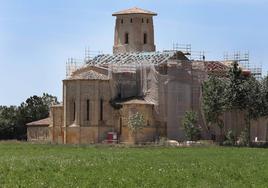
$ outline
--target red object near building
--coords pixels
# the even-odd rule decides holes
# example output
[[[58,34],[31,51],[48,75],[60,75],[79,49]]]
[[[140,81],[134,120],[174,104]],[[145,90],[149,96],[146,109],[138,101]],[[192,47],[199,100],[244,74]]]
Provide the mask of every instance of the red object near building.
[[[243,70],[242,73],[243,75],[247,77],[251,75],[251,71],[247,70]]]
[[[117,133],[115,132],[108,132],[107,135],[107,142],[110,143],[117,143]]]

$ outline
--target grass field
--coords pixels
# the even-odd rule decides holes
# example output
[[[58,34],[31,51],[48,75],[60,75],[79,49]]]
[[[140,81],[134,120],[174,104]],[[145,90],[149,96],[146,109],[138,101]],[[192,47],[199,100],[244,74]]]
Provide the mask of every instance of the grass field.
[[[0,187],[108,187],[268,187],[268,149],[210,147],[196,148],[125,148],[105,147],[44,145],[21,143],[0,142]]]

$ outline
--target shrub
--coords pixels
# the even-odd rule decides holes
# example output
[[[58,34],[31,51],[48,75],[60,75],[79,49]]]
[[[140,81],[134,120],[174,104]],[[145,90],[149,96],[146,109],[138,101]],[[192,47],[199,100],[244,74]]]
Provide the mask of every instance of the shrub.
[[[128,127],[132,133],[133,135],[134,133],[135,139],[135,144],[137,141],[137,134],[143,127],[145,123],[143,115],[138,112],[129,116]]]
[[[188,140],[195,141],[199,139],[200,138],[200,134],[201,130],[200,126],[197,125],[197,113],[192,111],[187,111],[182,121],[183,126],[185,131],[186,136]]]
[[[232,130],[229,130],[226,135],[226,139],[223,143],[223,145],[226,145],[231,146],[235,145],[235,137]]]
[[[249,135],[248,130],[246,127],[241,133],[239,137],[238,138],[238,145],[243,146],[247,146],[249,142],[248,133]]]

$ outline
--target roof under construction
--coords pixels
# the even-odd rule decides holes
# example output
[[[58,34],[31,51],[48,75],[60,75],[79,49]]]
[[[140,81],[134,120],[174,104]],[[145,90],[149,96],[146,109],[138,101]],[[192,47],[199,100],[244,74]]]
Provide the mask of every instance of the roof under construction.
[[[143,14],[147,15],[156,16],[157,14],[157,13],[142,9],[137,7],[133,7],[133,8],[128,9],[116,12],[111,15],[115,16],[122,15],[137,14]]]
[[[186,60],[187,62],[188,58],[181,52],[177,51],[166,51],[162,52],[149,52],[133,53],[113,54],[102,54],[95,57],[91,60],[86,63],[94,65],[111,64],[135,64],[140,62],[141,63],[145,63],[157,65],[161,64],[167,61],[167,60],[171,58],[175,58],[181,60]]]

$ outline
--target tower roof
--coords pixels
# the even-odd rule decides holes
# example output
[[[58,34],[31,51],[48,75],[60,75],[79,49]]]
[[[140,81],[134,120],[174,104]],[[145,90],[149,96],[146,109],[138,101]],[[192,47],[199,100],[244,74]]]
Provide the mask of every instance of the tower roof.
[[[157,14],[157,13],[142,9],[137,7],[133,7],[133,8],[128,9],[116,12],[111,15],[115,16],[122,15],[137,14],[144,14],[154,16],[158,15]]]

